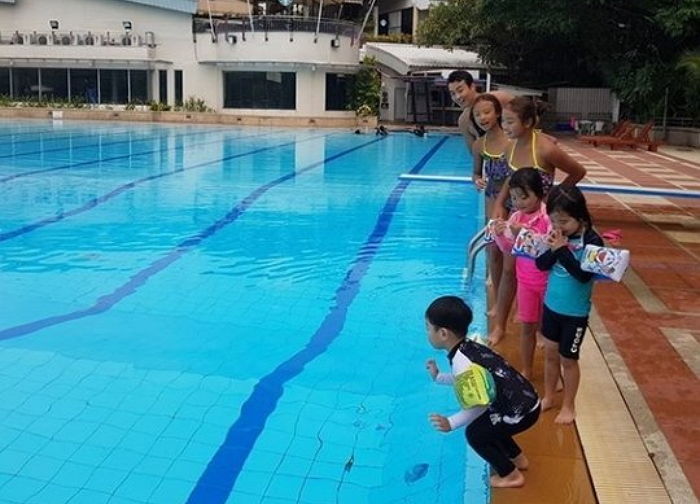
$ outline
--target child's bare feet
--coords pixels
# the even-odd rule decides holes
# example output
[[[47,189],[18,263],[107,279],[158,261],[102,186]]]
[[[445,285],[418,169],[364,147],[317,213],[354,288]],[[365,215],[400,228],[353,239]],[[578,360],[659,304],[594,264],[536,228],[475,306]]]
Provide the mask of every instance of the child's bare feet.
[[[518,456],[513,459],[511,459],[514,464],[518,470],[523,471],[523,470],[527,470],[529,466],[529,461],[523,453],[521,452]]]
[[[516,468],[509,474],[503,477],[496,475],[491,476],[490,479],[491,486],[495,488],[511,488],[520,487],[524,485],[525,481],[524,475]]]
[[[495,328],[489,333],[488,340],[490,346],[494,346],[500,343],[504,336],[504,330],[500,328]]]
[[[571,424],[575,419],[575,411],[567,407],[562,407],[559,413],[555,419],[555,423],[560,424]]]
[[[547,397],[545,396],[541,401],[541,411],[546,411],[552,408],[554,404],[553,405],[553,400],[551,397]]]
[[[536,348],[542,350],[545,346],[545,340],[543,335],[538,331],[537,334],[536,344]]]

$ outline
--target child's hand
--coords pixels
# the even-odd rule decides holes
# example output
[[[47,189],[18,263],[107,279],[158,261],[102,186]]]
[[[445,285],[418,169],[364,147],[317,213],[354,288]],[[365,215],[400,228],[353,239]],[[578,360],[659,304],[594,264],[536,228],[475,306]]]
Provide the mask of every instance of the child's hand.
[[[473,177],[473,181],[476,188],[480,191],[485,189],[486,187],[486,182],[483,177],[475,175]]]
[[[430,359],[426,361],[426,368],[428,371],[432,379],[435,380],[439,372],[439,370],[434,359]]]
[[[556,250],[566,245],[567,241],[566,237],[562,234],[560,230],[554,229],[547,235],[547,243],[552,251]]]
[[[501,219],[494,219],[493,228],[493,232],[496,236],[500,236],[503,235],[506,229],[506,225],[507,225],[505,221]]]
[[[441,415],[435,413],[431,413],[429,417],[431,423],[436,430],[443,432],[448,432],[451,430],[449,422],[447,418]]]

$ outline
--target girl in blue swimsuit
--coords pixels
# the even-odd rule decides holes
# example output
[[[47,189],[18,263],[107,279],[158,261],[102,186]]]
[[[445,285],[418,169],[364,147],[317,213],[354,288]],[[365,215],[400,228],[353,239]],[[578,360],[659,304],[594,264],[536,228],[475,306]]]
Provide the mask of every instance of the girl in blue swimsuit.
[[[486,215],[492,215],[493,207],[504,183],[512,173],[505,153],[510,143],[501,126],[502,107],[500,101],[492,94],[481,94],[475,100],[472,106],[473,119],[477,127],[486,133],[477,139],[472,146],[473,162],[473,181],[478,190],[484,190],[486,198]],[[503,255],[499,248],[492,245],[489,249],[488,260],[489,282],[492,299],[498,291],[503,265]],[[504,206],[505,211],[509,211],[509,200]]]

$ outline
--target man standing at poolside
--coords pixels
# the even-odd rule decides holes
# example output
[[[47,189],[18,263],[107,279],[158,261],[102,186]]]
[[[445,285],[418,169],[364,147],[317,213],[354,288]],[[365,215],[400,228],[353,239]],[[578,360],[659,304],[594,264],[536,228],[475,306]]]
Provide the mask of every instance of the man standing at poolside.
[[[476,90],[473,78],[469,72],[462,70],[458,70],[450,73],[448,77],[448,88],[452,99],[463,110],[458,120],[458,126],[460,131],[464,137],[466,145],[470,153],[473,142],[485,133],[477,127],[471,117],[472,105],[479,94]],[[512,95],[506,92],[500,91],[493,91],[492,94],[504,105],[514,98]]]

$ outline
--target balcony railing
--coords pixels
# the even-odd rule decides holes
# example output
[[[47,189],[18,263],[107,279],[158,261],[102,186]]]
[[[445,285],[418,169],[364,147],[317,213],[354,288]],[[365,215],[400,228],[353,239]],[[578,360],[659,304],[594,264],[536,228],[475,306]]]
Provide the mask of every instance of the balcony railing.
[[[350,22],[322,18],[319,23],[318,18],[293,16],[269,15],[271,16],[252,16],[236,18],[225,20],[213,20],[213,31],[209,20],[198,18],[194,20],[193,29],[195,33],[213,33],[215,40],[220,35],[224,37],[229,34],[240,35],[245,41],[245,34],[255,31],[263,33],[274,32],[289,32],[291,36],[296,32],[316,32],[338,36],[351,37],[354,41],[359,33],[360,25]]]
[[[104,32],[94,33],[90,31],[84,32],[58,32],[17,31],[10,33],[0,33],[0,45],[32,45],[47,46],[51,45],[58,46],[112,46],[135,47],[156,47],[154,32],[146,32],[142,35],[131,32]]]

